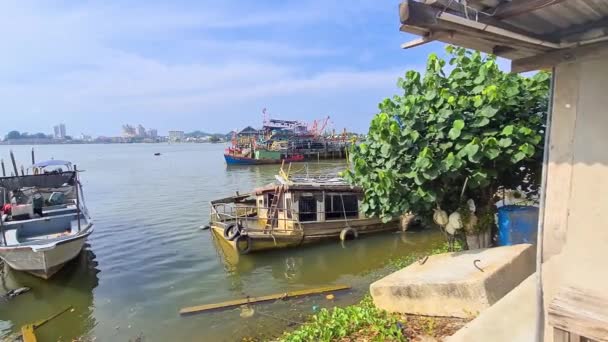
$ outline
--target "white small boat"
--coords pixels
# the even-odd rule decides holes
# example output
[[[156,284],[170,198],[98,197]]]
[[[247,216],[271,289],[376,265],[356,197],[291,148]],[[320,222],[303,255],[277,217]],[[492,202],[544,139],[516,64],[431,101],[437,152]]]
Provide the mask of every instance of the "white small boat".
[[[3,211],[0,221],[0,257],[13,269],[26,272],[47,279],[61,269],[63,265],[77,256],[83,248],[86,239],[93,231],[93,223],[84,204],[81,185],[78,178],[78,171],[69,162],[53,160],[32,165],[33,175],[0,178],[0,192]],[[55,167],[54,171],[48,171],[48,167]]]

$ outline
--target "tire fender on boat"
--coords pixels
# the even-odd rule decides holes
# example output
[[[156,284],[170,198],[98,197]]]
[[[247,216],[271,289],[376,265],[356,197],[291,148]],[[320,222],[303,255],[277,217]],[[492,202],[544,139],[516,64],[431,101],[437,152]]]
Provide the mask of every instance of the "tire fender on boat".
[[[239,235],[234,242],[235,242],[236,249],[240,255],[248,254],[251,250],[252,246],[252,242],[250,237],[247,235]],[[242,248],[241,246],[243,242],[246,242],[246,247]]]
[[[340,233],[340,240],[343,241],[344,241],[350,238],[352,239],[356,239],[358,236],[358,232],[354,229],[350,227],[345,227]]]
[[[224,230],[223,234],[225,238],[229,241],[232,241],[241,235],[241,226],[236,223],[232,223],[227,226]]]

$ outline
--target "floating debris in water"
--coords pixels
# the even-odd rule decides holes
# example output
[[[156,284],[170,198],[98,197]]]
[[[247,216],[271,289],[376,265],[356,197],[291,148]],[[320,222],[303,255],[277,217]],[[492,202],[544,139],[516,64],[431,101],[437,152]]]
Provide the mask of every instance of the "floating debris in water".
[[[22,288],[13,289],[9,291],[5,294],[0,296],[0,298],[7,300],[9,300],[15,297],[28,292],[31,290],[29,287],[20,287]]]
[[[327,296],[326,294],[326,299],[329,300],[334,300],[335,298],[336,297],[332,294],[328,294]]]
[[[241,308],[240,317],[244,318],[248,318],[252,317],[255,313],[255,311],[251,306],[247,305],[242,305]]]

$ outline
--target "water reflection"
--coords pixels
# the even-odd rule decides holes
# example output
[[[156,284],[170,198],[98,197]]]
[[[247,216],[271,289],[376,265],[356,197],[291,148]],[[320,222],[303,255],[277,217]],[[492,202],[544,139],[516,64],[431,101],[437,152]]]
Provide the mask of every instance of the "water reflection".
[[[94,328],[97,323],[94,317],[94,301],[93,291],[98,285],[98,269],[95,255],[86,244],[84,249],[78,257],[70,262],[50,280],[42,280],[26,273],[11,270],[7,268],[0,284],[0,292],[4,293],[12,289],[23,287],[30,287],[31,291],[0,304],[0,321],[10,315],[10,321],[6,321],[0,327],[0,337],[5,338],[10,334],[18,331],[22,325],[35,322],[47,318],[69,306],[73,308],[35,331],[39,340],[45,341],[70,340],[86,335]]]
[[[386,265],[387,261],[396,258],[413,253],[422,252],[439,245],[441,241],[437,233],[428,229],[414,232],[383,233],[364,237],[357,240],[344,243],[337,241],[328,241],[319,245],[303,246],[299,248],[278,250],[248,255],[240,255],[221,238],[212,234],[216,251],[223,264],[226,271],[234,280],[252,273],[259,269],[270,267],[272,277],[279,282],[303,284],[331,284],[346,275],[356,276],[366,274]]]

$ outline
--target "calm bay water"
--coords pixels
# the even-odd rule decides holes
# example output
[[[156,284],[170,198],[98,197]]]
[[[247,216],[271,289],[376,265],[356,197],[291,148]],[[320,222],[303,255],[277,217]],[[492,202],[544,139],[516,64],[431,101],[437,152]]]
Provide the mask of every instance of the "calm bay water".
[[[81,256],[49,281],[43,281],[29,275],[8,270],[0,280],[0,293],[22,286],[32,287],[32,291],[0,305],[0,339],[18,331],[21,325],[43,319],[71,305],[75,308],[37,330],[39,341],[68,341],[82,336],[102,341],[127,341],[142,336],[145,341],[235,341],[247,336],[266,338],[275,336],[294,322],[301,321],[316,308],[355,303],[368,291],[368,285],[387,272],[386,264],[389,259],[427,250],[440,244],[440,236],[432,232],[387,233],[364,238],[341,245],[338,241],[309,247],[239,257],[220,248],[209,231],[201,231],[199,227],[208,222],[208,201],[272,182],[279,166],[265,166],[228,168],[223,161],[223,145],[201,144],[131,144],[127,145],[51,145],[35,147],[37,160],[54,158],[71,160],[84,172],[81,176],[87,204],[95,222],[95,231]],[[243,318],[239,309],[182,317],[177,313],[182,307],[320,286],[348,283],[354,290],[341,293],[331,302],[320,296],[256,306],[253,317]],[[20,164],[28,165],[31,146],[0,146],[0,155],[6,163],[12,148]],[[337,167],[338,161],[331,166],[310,164],[310,168]],[[155,151],[163,155],[154,157]]]

